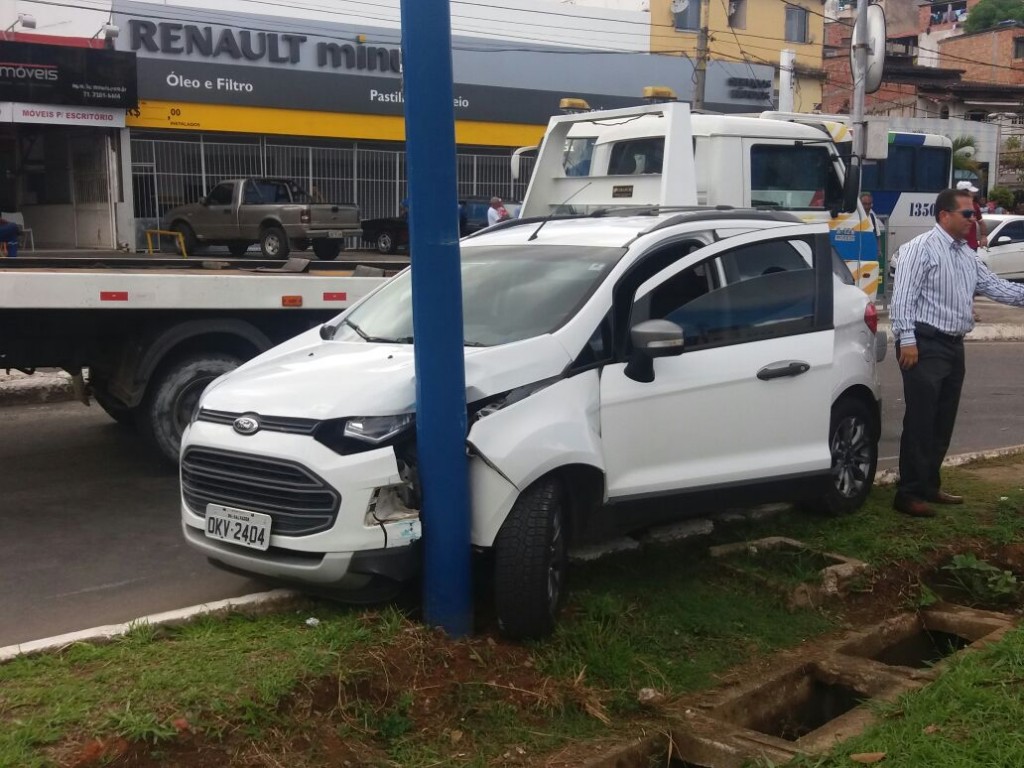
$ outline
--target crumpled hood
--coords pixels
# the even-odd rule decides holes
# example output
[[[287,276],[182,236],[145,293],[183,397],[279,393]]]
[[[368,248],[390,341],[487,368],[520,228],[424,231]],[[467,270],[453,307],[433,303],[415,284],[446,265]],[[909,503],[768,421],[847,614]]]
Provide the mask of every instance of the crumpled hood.
[[[388,415],[414,410],[416,393],[413,345],[322,341],[315,329],[270,350],[212,384],[202,397],[202,407],[211,410],[319,420],[352,416]],[[466,349],[466,396],[468,402],[557,375],[571,363],[571,357],[553,336],[547,335],[502,346]]]

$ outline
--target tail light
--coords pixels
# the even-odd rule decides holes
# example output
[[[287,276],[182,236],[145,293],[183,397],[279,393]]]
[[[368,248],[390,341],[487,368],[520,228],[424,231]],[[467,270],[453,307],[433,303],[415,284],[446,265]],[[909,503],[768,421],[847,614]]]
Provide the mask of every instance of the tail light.
[[[311,212],[308,208],[302,210],[300,214],[300,223],[309,225],[311,222]]]
[[[868,328],[873,334],[877,332],[878,322],[878,314],[876,309],[874,303],[869,301],[865,306],[864,315],[864,321]]]

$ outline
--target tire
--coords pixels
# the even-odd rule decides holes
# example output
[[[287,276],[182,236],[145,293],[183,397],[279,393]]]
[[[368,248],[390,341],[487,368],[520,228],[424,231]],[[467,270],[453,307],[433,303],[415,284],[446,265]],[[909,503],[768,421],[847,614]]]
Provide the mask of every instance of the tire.
[[[136,415],[137,425],[141,433],[163,458],[174,464],[178,463],[182,433],[189,420],[200,395],[214,379],[237,368],[243,362],[234,356],[218,353],[206,353],[177,359],[162,367],[150,380],[146,396]]]
[[[227,245],[229,252],[233,257],[244,257],[249,249],[250,244],[246,242],[234,242]]]
[[[130,427],[134,426],[134,410],[123,404],[108,393],[105,386],[99,383],[91,383],[92,397],[101,408],[116,422],[122,426]]]
[[[826,493],[806,505],[809,511],[830,516],[846,515],[856,511],[863,505],[873,485],[878,459],[878,436],[875,421],[869,408],[859,400],[845,398],[840,400],[833,406],[830,423],[829,442],[832,463],[830,488]]]
[[[397,238],[393,232],[389,231],[382,231],[377,235],[375,243],[378,252],[384,254],[395,254],[398,250],[398,243]]]
[[[286,259],[290,251],[290,246],[289,241],[285,232],[282,228],[275,226],[270,226],[263,229],[260,234],[259,244],[263,256],[270,259]]]
[[[171,230],[182,234],[186,251],[188,256],[194,255],[199,250],[199,242],[192,227],[188,224],[184,222],[177,222],[171,226]],[[179,243],[178,238],[174,238],[174,246],[176,254],[183,255]]]
[[[500,629],[505,636],[515,640],[543,638],[553,632],[564,597],[568,554],[567,538],[568,527],[565,510],[563,486],[557,478],[548,476],[534,483],[515,502],[495,541],[495,607]]]
[[[335,240],[318,239],[313,241],[312,246],[313,253],[317,259],[326,260],[332,260],[336,259],[342,249],[342,242]]]

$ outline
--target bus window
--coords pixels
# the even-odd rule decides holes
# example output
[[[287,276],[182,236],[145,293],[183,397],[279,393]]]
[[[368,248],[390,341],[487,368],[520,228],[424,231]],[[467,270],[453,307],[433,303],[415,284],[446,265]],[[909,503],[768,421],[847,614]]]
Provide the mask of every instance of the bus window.
[[[788,209],[824,209],[828,203],[841,197],[841,187],[831,155],[825,147],[820,146],[766,144],[752,146],[750,160],[751,175],[750,190],[752,205],[776,205]]]
[[[918,152],[918,148],[910,146],[903,146],[892,144],[889,148],[888,157],[884,165],[884,175],[882,188],[888,190],[901,190],[914,191],[916,187],[914,173],[916,156]]]
[[[916,191],[921,192],[938,192],[946,188],[948,183],[951,154],[948,149],[940,147],[919,147],[917,154],[915,171]]]

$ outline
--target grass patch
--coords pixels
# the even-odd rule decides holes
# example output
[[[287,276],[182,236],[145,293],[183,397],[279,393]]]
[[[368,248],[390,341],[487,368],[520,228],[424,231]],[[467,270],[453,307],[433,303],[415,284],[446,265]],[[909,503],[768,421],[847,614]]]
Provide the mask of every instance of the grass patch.
[[[708,544],[774,535],[791,536],[818,550],[841,553],[881,566],[897,561],[918,561],[965,540],[1003,544],[1024,539],[1024,492],[986,481],[965,467],[948,473],[947,486],[967,495],[968,505],[943,510],[935,520],[908,519],[891,511],[892,489],[875,489],[861,514],[827,520],[791,512],[767,521],[720,526],[711,539],[626,553],[572,569],[569,602],[555,636],[543,642],[513,646],[489,632],[452,642],[391,607],[366,612],[309,600],[271,614],[202,618],[181,627],[138,627],[116,642],[100,645],[76,644],[56,653],[0,664],[0,766],[38,767],[75,764],[91,740],[127,739],[135,752],[117,757],[117,765],[188,765],[192,767],[247,765],[479,766],[548,764],[548,756],[609,735],[634,735],[638,727],[661,728],[658,711],[638,704],[638,691],[653,687],[669,700],[714,684],[729,669],[834,630],[842,617],[814,610],[788,611],[772,590],[707,556]],[[818,564],[796,560],[769,564],[799,578]]]

